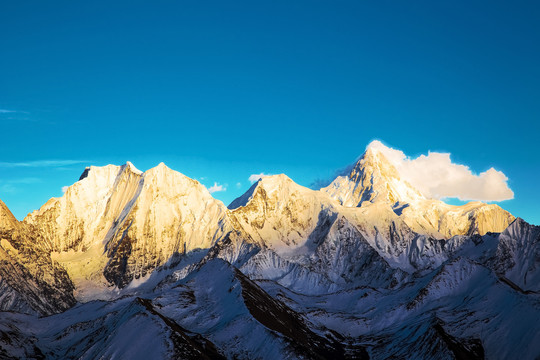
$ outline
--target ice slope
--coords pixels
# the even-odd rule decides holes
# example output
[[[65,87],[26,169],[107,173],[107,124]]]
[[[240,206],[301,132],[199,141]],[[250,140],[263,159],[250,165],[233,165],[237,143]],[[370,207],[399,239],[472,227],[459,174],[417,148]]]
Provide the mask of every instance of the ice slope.
[[[174,283],[173,287],[177,293],[173,296],[166,295],[155,298],[154,303],[166,315],[177,320],[181,325],[205,336],[226,352],[228,358],[295,359],[304,356],[308,358],[343,358],[343,348],[331,339],[318,335],[311,330],[311,325],[303,317],[271,297],[242,273],[221,259],[213,259],[206,262],[188,276]],[[181,299],[179,307],[177,299]]]
[[[0,312],[0,359],[45,359],[45,357],[37,345],[38,339],[36,336],[36,329],[33,325],[40,320],[34,316],[13,312]]]

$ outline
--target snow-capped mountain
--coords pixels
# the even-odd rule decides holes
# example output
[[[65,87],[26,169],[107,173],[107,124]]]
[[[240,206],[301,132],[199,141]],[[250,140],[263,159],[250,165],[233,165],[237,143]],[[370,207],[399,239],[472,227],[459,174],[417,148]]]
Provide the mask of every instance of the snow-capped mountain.
[[[322,190],[326,192],[334,199],[338,200],[343,205],[349,207],[361,207],[364,202],[385,202],[393,206],[399,202],[410,203],[421,200],[425,200],[424,196],[407,182],[402,180],[397,170],[386,158],[381,152],[372,146],[368,146],[363,156],[359,159],[346,176],[338,176],[330,185]]]
[[[61,198],[54,198],[19,222],[0,201],[0,311],[0,358],[237,358],[241,359],[310,358],[409,358],[430,359],[453,358],[534,358],[540,354],[538,323],[540,319],[540,230],[494,205],[477,202],[455,207],[427,197],[403,179],[395,166],[377,148],[370,146],[351,170],[320,191],[300,186],[285,175],[265,176],[227,207],[213,197],[203,185],[161,164],[143,173],[129,163],[122,166],[89,167]]]
[[[143,173],[129,163],[122,166],[91,167],[86,169],[78,182],[68,188],[63,197],[50,199],[43,207],[24,218],[24,224],[39,228],[45,241],[39,246],[50,251],[53,258],[65,266],[75,284],[78,298],[88,300],[102,295],[109,285],[124,287],[133,280],[144,277],[155,269],[174,261],[177,256],[199,248],[208,248],[217,241],[226,229],[226,207],[219,201],[214,199],[203,185],[161,164]]]
[[[416,233],[429,235],[438,239],[443,239],[458,235],[469,235],[478,234],[483,235],[488,232],[502,232],[515,218],[497,205],[472,202],[462,206],[451,206],[441,201],[427,198],[406,181],[402,180],[397,169],[373,143],[368,146],[365,153],[346,176],[339,176],[326,188],[321,189],[343,205],[347,207],[368,207],[374,204],[385,204],[390,208]]]

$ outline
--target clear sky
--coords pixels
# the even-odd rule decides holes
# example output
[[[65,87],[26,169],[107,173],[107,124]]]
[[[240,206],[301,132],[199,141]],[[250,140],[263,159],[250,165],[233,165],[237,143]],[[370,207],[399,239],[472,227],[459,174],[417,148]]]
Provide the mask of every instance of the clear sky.
[[[54,196],[62,195],[62,187],[74,183],[87,165],[122,164],[129,160],[144,171],[162,162],[210,187],[216,183],[227,189],[213,194],[227,204],[249,188],[249,175],[259,173],[285,173],[299,184],[309,186],[317,179],[326,178],[361,155],[369,142],[376,138],[412,157],[432,151],[449,152],[453,161],[468,166],[476,174],[493,167],[505,174],[516,198],[499,203],[504,208],[534,224],[540,224],[540,3],[533,1],[413,1],[87,1],[2,1],[0,8],[0,197],[19,219]]]

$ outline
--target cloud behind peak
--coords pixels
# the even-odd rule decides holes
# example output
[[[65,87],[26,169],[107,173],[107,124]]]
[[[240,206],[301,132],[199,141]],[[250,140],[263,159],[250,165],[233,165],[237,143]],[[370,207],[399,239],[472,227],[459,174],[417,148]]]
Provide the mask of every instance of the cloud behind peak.
[[[376,140],[369,144],[368,148],[382,153],[397,169],[402,179],[408,182],[429,198],[441,199],[446,198],[456,198],[463,201],[471,200],[486,201],[500,201],[513,199],[514,193],[507,185],[508,177],[502,172],[491,168],[479,174],[474,174],[468,166],[452,162],[450,153],[429,152],[425,155],[421,155],[416,158],[409,157],[403,151],[391,148]]]

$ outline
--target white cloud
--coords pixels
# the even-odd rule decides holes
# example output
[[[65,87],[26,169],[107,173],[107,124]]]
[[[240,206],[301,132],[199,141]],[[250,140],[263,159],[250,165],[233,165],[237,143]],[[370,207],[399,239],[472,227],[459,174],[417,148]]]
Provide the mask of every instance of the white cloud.
[[[237,182],[236,185],[237,188],[241,188],[242,185],[241,182]]]
[[[210,193],[226,191],[226,185],[218,185],[218,183],[216,182],[214,182],[214,185],[209,188],[208,189],[208,190]]]
[[[59,167],[72,165],[84,163],[89,163],[85,160],[36,160],[38,161],[18,162],[0,162],[0,167],[14,168],[15,167]]]
[[[514,193],[507,185],[508,177],[502,172],[491,168],[477,175],[472,172],[468,166],[452,163],[449,153],[428,152],[428,156],[422,155],[416,158],[410,158],[401,151],[386,146],[379,141],[375,140],[367,147],[381,152],[396,168],[403,179],[407,181],[427,197],[439,199],[444,198],[457,198],[461,200],[498,201],[513,199]]]
[[[260,179],[269,176],[271,176],[271,174],[267,174],[262,173],[258,174],[254,174],[250,175],[248,179],[251,183],[255,183],[256,182]]]
[[[30,117],[30,113],[26,111],[14,110],[4,109],[0,109],[0,120],[3,122],[34,122],[37,120]]]
[[[0,184],[0,194],[9,193],[14,193],[18,192],[18,189],[14,186],[13,185],[8,183],[9,184]]]
[[[27,177],[23,178],[13,179],[8,181],[9,183],[18,184],[31,184],[40,183],[41,181],[41,179],[33,177]]]
[[[67,190],[69,186],[63,186],[62,189],[62,193],[65,193]]]
[[[26,178],[22,178],[6,180],[0,180],[0,194],[3,193],[18,193],[20,190],[22,184],[24,188],[24,185],[31,184],[35,184],[41,182],[40,178],[27,177]]]

